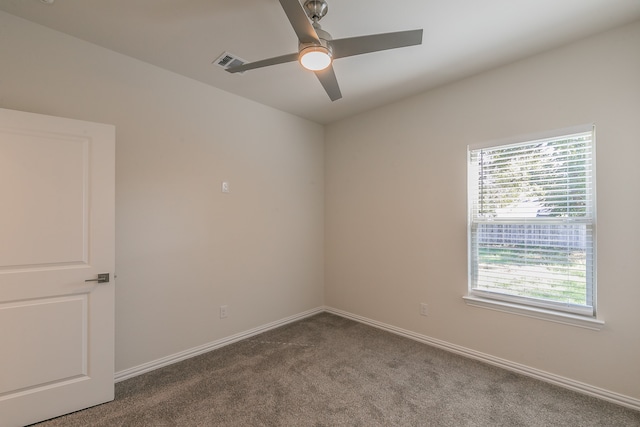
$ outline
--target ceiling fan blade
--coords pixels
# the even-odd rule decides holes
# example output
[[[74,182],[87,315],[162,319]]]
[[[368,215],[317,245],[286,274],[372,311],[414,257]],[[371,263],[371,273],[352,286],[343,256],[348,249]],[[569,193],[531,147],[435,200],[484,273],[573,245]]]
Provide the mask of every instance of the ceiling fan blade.
[[[337,80],[333,67],[331,65],[323,70],[314,72],[318,78],[320,82],[324,88],[331,101],[335,101],[343,97],[342,96]]]
[[[332,40],[331,45],[334,59],[385,50],[409,46],[418,45],[422,43],[423,29],[379,34]]]
[[[285,12],[298,38],[301,43],[314,43],[318,44],[320,43],[316,32],[308,18],[303,8],[298,0],[279,0],[281,5]]]
[[[258,68],[260,68],[283,63],[297,61],[298,59],[299,53],[295,52],[297,53],[293,53],[281,56],[253,62],[233,67],[227,68],[226,71],[233,73],[241,72]]]

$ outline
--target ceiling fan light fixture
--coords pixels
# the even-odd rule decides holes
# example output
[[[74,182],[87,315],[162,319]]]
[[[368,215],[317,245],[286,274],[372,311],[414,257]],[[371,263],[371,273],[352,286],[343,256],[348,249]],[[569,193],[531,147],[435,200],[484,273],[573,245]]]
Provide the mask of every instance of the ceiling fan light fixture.
[[[332,56],[330,50],[323,46],[310,46],[300,50],[299,61],[304,68],[313,71],[318,71],[323,70],[330,66],[332,62]]]

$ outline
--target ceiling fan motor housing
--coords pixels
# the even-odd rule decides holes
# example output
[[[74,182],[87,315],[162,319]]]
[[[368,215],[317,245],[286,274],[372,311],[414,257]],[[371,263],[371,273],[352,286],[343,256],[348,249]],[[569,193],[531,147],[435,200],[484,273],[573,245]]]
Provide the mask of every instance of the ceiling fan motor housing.
[[[314,19],[312,26],[317,36],[318,42],[299,42],[299,60],[303,67],[313,71],[318,71],[323,70],[330,66],[333,60],[333,51],[330,41],[331,43],[332,38],[330,34],[322,29],[317,19]]]
[[[320,46],[324,47],[328,50],[330,55],[332,55],[332,51],[331,44],[332,36],[326,31],[322,29],[319,23],[313,22],[313,27],[317,35],[320,42]],[[299,43],[299,52],[308,47],[313,46],[319,46],[315,43]]]
[[[319,45],[315,43],[300,43],[299,46],[298,52],[301,53],[308,48],[318,48],[318,47],[326,49],[326,53],[327,53],[329,57],[333,57],[333,51],[331,46],[328,42],[327,40],[320,39],[320,45]]]

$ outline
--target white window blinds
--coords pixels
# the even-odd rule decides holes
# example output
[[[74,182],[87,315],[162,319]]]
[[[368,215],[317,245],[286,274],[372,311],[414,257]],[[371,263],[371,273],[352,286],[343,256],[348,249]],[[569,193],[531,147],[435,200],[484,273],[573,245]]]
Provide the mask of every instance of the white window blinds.
[[[594,158],[594,131],[590,130],[527,142],[469,150],[469,234],[470,294],[593,316],[594,312],[594,231],[595,223]]]

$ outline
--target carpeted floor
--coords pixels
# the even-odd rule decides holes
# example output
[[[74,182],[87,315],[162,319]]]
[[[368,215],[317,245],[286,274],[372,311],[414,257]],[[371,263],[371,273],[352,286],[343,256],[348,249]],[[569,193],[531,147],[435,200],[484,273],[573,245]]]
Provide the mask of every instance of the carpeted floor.
[[[39,427],[110,426],[384,426],[617,426],[640,426],[640,412],[635,411],[570,391],[459,356],[334,315],[323,313],[202,355],[116,384],[116,401],[38,424]]]

